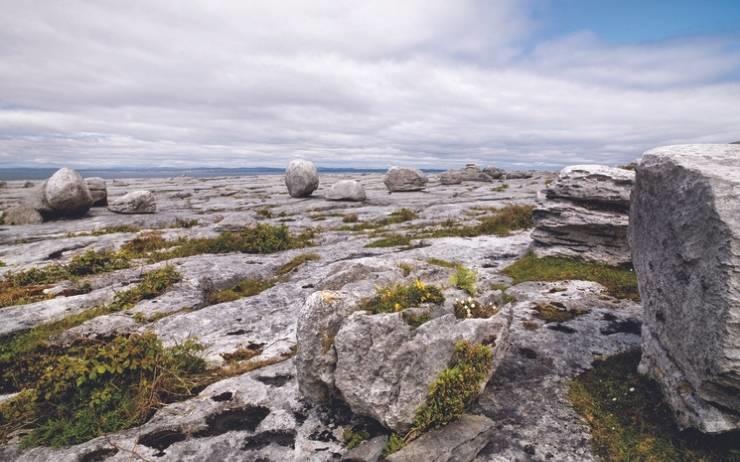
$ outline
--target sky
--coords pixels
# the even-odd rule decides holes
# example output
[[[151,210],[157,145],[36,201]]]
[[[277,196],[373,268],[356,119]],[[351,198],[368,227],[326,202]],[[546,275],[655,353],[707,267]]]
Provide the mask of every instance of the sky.
[[[313,1],[201,0],[99,0],[29,1],[0,0],[0,167],[32,166],[109,167],[281,167],[294,158],[312,159],[318,166],[383,168],[393,165],[451,169],[471,162],[513,168],[553,169],[584,163],[620,164],[630,162],[652,147],[669,144],[730,142],[740,139],[740,3],[736,0],[443,0],[317,0]]]

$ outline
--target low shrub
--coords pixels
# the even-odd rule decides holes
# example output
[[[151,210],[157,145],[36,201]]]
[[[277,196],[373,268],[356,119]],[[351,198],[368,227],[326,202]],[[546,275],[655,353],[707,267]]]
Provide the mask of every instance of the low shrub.
[[[478,318],[489,318],[498,312],[498,308],[492,304],[482,304],[470,296],[466,299],[458,300],[454,302],[453,307],[455,316],[459,319]]]

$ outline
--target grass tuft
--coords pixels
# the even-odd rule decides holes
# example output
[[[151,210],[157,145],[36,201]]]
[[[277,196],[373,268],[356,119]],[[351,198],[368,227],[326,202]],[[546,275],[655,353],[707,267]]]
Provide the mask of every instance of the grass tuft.
[[[383,248],[401,246],[409,246],[411,242],[411,238],[407,236],[398,234],[390,234],[382,238],[372,241],[365,246],[371,248]]]
[[[397,284],[384,288],[379,288],[375,297],[367,300],[361,304],[359,309],[369,311],[376,314],[381,313],[390,313],[403,311],[404,309],[417,306],[424,303],[441,304],[444,302],[444,297],[440,289],[432,285],[427,285],[418,279],[413,283],[405,285],[401,284]]]
[[[279,276],[285,275],[290,273],[302,265],[311,261],[316,261],[320,260],[320,256],[315,253],[306,253],[298,255],[288,262],[279,268],[276,273]]]
[[[477,272],[460,264],[455,267],[455,271],[450,278],[450,283],[457,288],[462,290],[472,296],[476,295],[477,287]]]
[[[530,253],[526,255],[502,271],[512,278],[514,284],[529,281],[585,280],[599,283],[605,287],[610,295],[614,297],[639,301],[639,295],[636,274],[630,269],[610,266],[603,264],[559,257],[547,257],[539,258]]]

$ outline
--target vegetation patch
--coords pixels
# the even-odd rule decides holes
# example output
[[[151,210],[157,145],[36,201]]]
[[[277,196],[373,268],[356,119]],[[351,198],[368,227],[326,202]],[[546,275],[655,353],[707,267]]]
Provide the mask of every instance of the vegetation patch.
[[[87,232],[72,233],[68,233],[67,237],[93,236],[97,236],[116,233],[129,233],[138,232],[142,230],[139,226],[131,225],[125,225],[117,225],[100,228]]]
[[[373,314],[400,312],[407,308],[418,306],[423,303],[442,304],[445,300],[441,290],[437,287],[433,285],[428,285],[417,279],[414,283],[408,284],[397,284],[384,288],[379,288],[375,297],[365,301],[360,305],[360,309],[372,312]]]
[[[431,316],[427,313],[414,313],[410,311],[406,310],[401,313],[403,320],[410,326],[415,329],[419,327],[425,323],[431,320]]]
[[[402,246],[409,246],[411,242],[411,238],[409,236],[397,234],[390,234],[385,237],[372,241],[365,246],[371,248],[382,248]]]
[[[33,431],[22,440],[25,447],[42,445],[57,446],[78,444],[105,433],[113,432],[143,424],[161,405],[192,396],[197,381],[193,378],[205,370],[205,362],[196,353],[203,348],[191,340],[171,348],[165,348],[153,333],[114,337],[109,343],[90,342],[79,343],[65,349],[47,349],[37,356],[31,368],[25,372],[25,389],[18,398],[0,406],[0,429],[6,430],[29,428]],[[2,432],[0,439],[6,439],[9,434]]]
[[[481,385],[491,371],[492,363],[492,349],[488,346],[460,341],[455,344],[455,350],[450,367],[442,371],[430,386],[426,400],[417,410],[414,423],[410,432],[405,439],[407,441],[430,429],[446,425],[462,416],[465,411],[479,393]]]
[[[264,279],[259,278],[255,279],[245,279],[240,281],[234,286],[227,288],[213,291],[207,294],[206,299],[207,304],[210,305],[228,302],[256,295],[274,286],[276,282],[275,278]]]
[[[383,456],[387,456],[396,452],[403,448],[405,446],[405,442],[404,438],[396,433],[392,433],[389,438],[382,452]]]
[[[637,372],[640,355],[639,350],[614,356],[602,361],[596,361],[591,369],[573,380],[569,387],[568,396],[575,409],[591,426],[593,452],[605,460],[621,462],[634,461],[672,462],[677,461],[729,461],[740,460],[740,432],[735,432],[719,436],[707,436],[695,431],[680,431],[675,424],[670,410],[664,402],[658,385]]]
[[[364,430],[358,430],[356,431],[352,428],[346,428],[343,432],[342,438],[345,446],[348,449],[354,449],[362,443],[370,438],[370,434]]]
[[[437,258],[430,258],[426,260],[429,264],[446,268],[456,268],[458,265],[458,263],[453,262]]]
[[[530,253],[526,255],[502,271],[512,278],[515,284],[528,281],[544,281],[583,280],[596,282],[604,286],[609,294],[614,297],[639,301],[639,296],[636,273],[630,268],[623,268],[573,259],[558,257],[547,257],[539,258]]]
[[[365,231],[377,229],[393,224],[403,223],[418,218],[418,215],[412,210],[406,208],[402,208],[390,213],[387,217],[378,220],[359,223],[351,226],[344,226],[339,228],[340,231]],[[355,221],[345,221],[343,218],[343,222],[348,223],[355,223]]]
[[[460,264],[455,267],[455,271],[450,278],[450,283],[457,288],[462,290],[472,296],[477,292],[477,273],[473,270],[466,267]]]
[[[438,229],[429,230],[423,231],[416,236],[419,238],[428,237],[432,238],[449,237],[474,237],[484,235],[509,236],[513,231],[532,228],[533,224],[532,212],[535,207],[528,205],[509,204],[495,211],[493,215],[485,216],[479,218],[479,223],[472,225],[455,224],[454,226],[444,226]]]
[[[492,304],[483,304],[479,302],[471,297],[466,298],[468,299],[456,300],[453,305],[455,315],[458,319],[479,318],[489,318],[498,312],[498,308]]]
[[[404,277],[408,276],[413,270],[413,266],[408,263],[404,262],[402,262],[398,264],[398,266],[402,272]]]
[[[493,193],[494,192],[502,192],[507,190],[508,188],[509,190],[510,185],[506,183],[504,183],[492,188]]]
[[[554,304],[536,304],[535,307],[536,316],[547,323],[556,322],[566,322],[571,320],[586,313],[586,311],[580,310],[569,310],[562,306],[563,307],[554,306]]]
[[[0,281],[0,308],[13,305],[32,303],[51,298],[51,296],[44,293],[44,290],[63,280],[76,280],[81,277],[130,267],[130,260],[124,256],[108,251],[94,251],[90,250],[73,258],[66,264],[53,264],[40,268],[33,268],[17,272],[7,272]],[[73,291],[67,294],[83,293],[83,290]]]
[[[342,221],[344,223],[356,223],[360,220],[359,219],[358,215],[355,213],[348,213],[344,215],[343,214]]]
[[[146,258],[151,262],[203,254],[216,254],[236,252],[247,253],[270,253],[304,247],[313,245],[312,239],[316,238],[317,230],[308,229],[296,234],[290,231],[286,225],[273,225],[260,223],[236,232],[225,232],[216,237],[210,238],[183,238],[172,240],[166,240],[158,233],[150,233],[140,236],[124,245],[120,251],[132,258]]]
[[[320,256],[315,253],[305,253],[297,256],[279,268],[276,273],[279,276],[288,274],[304,264],[311,261],[316,261],[320,260]]]

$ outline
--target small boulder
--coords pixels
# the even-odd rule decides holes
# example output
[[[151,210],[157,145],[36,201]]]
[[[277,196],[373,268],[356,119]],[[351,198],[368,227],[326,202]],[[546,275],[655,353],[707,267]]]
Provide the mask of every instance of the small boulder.
[[[528,179],[532,177],[533,173],[529,171],[507,171],[504,175],[505,179]]]
[[[502,169],[491,166],[490,166],[483,169],[483,173],[487,175],[492,179],[502,179],[506,172]]]
[[[463,175],[459,171],[453,170],[449,170],[441,174],[439,178],[442,185],[455,185],[463,183]]]
[[[18,225],[39,224],[43,222],[43,218],[39,212],[33,208],[25,206],[17,206],[6,209],[3,214],[2,224],[11,225]]]
[[[546,191],[547,197],[552,198],[566,198],[574,201],[587,203],[589,202],[600,203],[616,207],[629,208],[630,200],[630,195],[635,178],[635,171],[601,165],[577,165],[564,168],[560,173],[556,182]]]
[[[467,164],[460,172],[464,181],[491,182],[492,178],[481,170],[479,166],[475,164]]]
[[[285,181],[289,193],[291,197],[298,198],[308,197],[318,188],[319,182],[318,170],[312,162],[305,160],[297,159],[290,162],[286,170]]]
[[[468,462],[473,460],[478,454],[490,441],[496,429],[493,420],[483,416],[466,414],[459,419],[445,426],[435,429],[423,434],[386,458],[387,462]]]
[[[80,174],[74,170],[67,168],[62,168],[57,171],[45,182],[40,190],[42,195],[41,201],[45,207],[42,208],[42,214],[47,210],[49,215],[64,217],[75,217],[83,215],[87,212],[92,205],[93,201],[87,186]]]
[[[385,185],[390,192],[400,192],[419,191],[424,189],[428,181],[428,180],[424,173],[417,169],[398,167],[391,167],[386,174],[383,181]]]
[[[338,201],[364,201],[366,198],[366,194],[362,184],[355,180],[340,180],[332,185],[325,197],[327,200]]]
[[[106,183],[104,179],[99,177],[91,177],[85,179],[85,183],[86,183],[91,195],[93,202],[92,207],[100,206],[107,206],[107,192]]]
[[[109,202],[108,209],[113,212],[123,214],[149,214],[157,212],[156,197],[151,191],[140,190],[131,192],[116,198]]]

